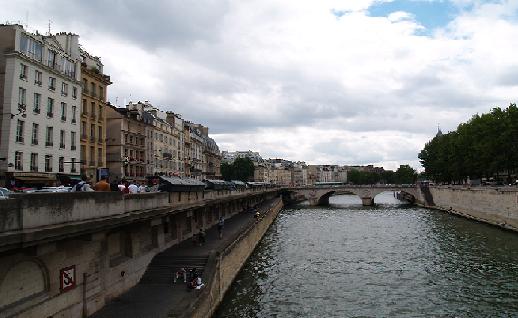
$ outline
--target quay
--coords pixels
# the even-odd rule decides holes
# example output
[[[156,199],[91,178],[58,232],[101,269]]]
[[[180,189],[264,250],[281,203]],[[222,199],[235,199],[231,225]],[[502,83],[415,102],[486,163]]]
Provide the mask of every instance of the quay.
[[[118,192],[92,192],[27,194],[4,200],[0,206],[0,317],[88,317],[99,310],[112,300],[129,290],[140,281],[155,256],[171,247],[190,240],[201,228],[210,229],[222,217],[229,221],[228,229],[232,229],[233,217],[253,206],[270,201],[280,196],[280,190],[275,188],[251,188],[239,190],[166,192],[123,195]]]

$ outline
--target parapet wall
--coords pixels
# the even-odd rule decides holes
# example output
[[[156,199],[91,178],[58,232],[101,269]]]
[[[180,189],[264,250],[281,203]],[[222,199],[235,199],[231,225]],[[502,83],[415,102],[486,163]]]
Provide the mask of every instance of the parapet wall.
[[[430,187],[429,189],[432,196],[434,205],[430,206],[425,204],[424,195],[421,191],[419,194],[418,202],[425,206],[442,210],[455,214],[463,216],[516,231],[518,231],[518,189],[509,187],[495,188],[478,187],[474,188],[448,186],[441,186],[439,187]]]
[[[207,285],[198,296],[197,300],[191,307],[182,317],[204,318],[211,317],[242,267],[255,248],[277,216],[283,205],[281,198],[275,200],[273,204],[269,210],[259,222],[250,227],[242,233],[230,244],[221,252],[213,255],[209,259],[206,269]]]

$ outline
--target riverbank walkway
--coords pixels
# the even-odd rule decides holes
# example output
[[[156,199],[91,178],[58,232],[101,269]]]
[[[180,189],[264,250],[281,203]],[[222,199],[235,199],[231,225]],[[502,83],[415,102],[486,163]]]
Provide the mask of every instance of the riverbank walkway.
[[[255,222],[253,212],[243,211],[225,220],[222,239],[218,238],[217,225],[205,230],[206,242],[203,246],[194,245],[190,238],[165,250],[154,257],[139,283],[126,292],[110,301],[100,310],[88,317],[99,318],[111,318],[115,317],[132,318],[156,318],[175,317],[180,313],[185,313],[197,295],[197,291],[189,290],[181,278],[173,284],[173,275],[179,268],[183,267],[187,270],[195,266],[201,273],[202,279],[205,284],[206,280],[203,275],[204,267],[210,254],[216,251],[221,251],[238,237],[241,233]],[[263,213],[272,207],[270,200],[258,206],[258,210]]]

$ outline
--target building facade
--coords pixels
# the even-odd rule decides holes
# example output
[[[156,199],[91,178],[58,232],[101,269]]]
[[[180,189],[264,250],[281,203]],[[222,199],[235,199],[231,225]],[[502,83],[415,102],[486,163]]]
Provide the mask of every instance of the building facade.
[[[143,116],[143,109],[134,106],[129,104],[126,108],[117,108],[109,105],[106,109],[107,130],[106,159],[107,166],[113,179],[120,179],[133,180],[141,183],[146,182],[146,165],[148,165],[146,161],[146,152],[147,134],[152,123]]]
[[[110,77],[103,73],[103,65],[98,57],[92,56],[85,51],[81,49],[81,72],[82,80],[81,121],[81,174],[86,176],[93,181],[98,181],[101,174],[107,174],[101,170],[106,168],[106,100],[107,87],[111,84]]]
[[[34,186],[51,185],[68,182],[79,175],[79,107],[81,98],[80,63],[78,36],[73,34],[59,34],[59,38],[53,35],[46,36],[27,32],[19,25],[0,25],[0,121],[1,125],[0,138],[0,179],[7,186]]]

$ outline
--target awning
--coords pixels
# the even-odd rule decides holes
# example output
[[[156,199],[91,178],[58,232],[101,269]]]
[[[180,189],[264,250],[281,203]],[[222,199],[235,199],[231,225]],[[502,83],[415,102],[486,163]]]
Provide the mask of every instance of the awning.
[[[160,190],[170,192],[180,192],[199,191],[203,191],[205,187],[205,183],[199,181],[194,179],[186,178],[170,177],[160,176],[161,184],[159,188]]]

